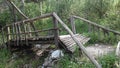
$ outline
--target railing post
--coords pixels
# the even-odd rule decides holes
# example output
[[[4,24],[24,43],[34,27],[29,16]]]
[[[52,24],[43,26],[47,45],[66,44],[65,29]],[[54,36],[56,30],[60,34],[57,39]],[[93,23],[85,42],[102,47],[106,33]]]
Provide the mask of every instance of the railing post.
[[[26,42],[26,45],[28,45],[28,42],[27,37],[28,39],[27,32],[27,24],[25,24],[24,20],[23,23],[24,31],[23,29],[24,33],[24,37]]]
[[[70,18],[70,21],[73,33],[76,34],[76,29],[75,25],[74,18],[72,15]]]
[[[4,48],[8,47],[5,45],[5,41],[4,34],[3,27],[2,30],[2,37],[3,43],[2,44],[6,47]]]
[[[10,40],[11,39],[10,34],[10,27],[8,25],[7,29],[8,31],[8,40]]]
[[[10,48],[9,44],[10,45],[10,38],[11,40],[10,35],[10,26],[8,26],[6,27],[7,31],[7,42],[8,44],[7,44],[9,48]]]
[[[18,44],[16,44],[18,47],[19,43],[19,33],[18,35],[19,31],[18,33],[18,28],[17,24],[15,24],[16,36],[16,41],[17,39],[16,43]]]
[[[91,32],[92,31],[92,27],[90,23],[88,23],[88,32]]]
[[[18,34],[19,40],[18,41],[20,45],[21,43],[21,36],[22,34],[21,33],[20,24],[18,24],[16,25],[18,30]]]
[[[30,34],[31,30],[30,26],[31,28],[30,24],[27,24],[28,31],[30,39],[32,37],[32,33],[31,32]]]
[[[59,47],[58,44],[59,33],[58,26],[58,22],[56,18],[54,16],[53,18],[53,22],[55,31],[54,29],[54,40],[55,44],[57,47],[58,48]]]

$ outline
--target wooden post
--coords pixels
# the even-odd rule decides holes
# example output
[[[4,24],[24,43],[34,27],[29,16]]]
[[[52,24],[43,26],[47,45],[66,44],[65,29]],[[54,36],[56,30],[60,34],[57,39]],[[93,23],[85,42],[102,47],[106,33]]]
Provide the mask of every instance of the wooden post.
[[[11,40],[10,31],[10,27],[9,26],[7,27],[8,33],[8,41]]]
[[[26,29],[27,23],[26,25],[24,21],[23,20],[24,31],[25,35],[24,33],[25,37],[26,45],[28,45],[28,40],[27,39],[28,37],[26,31],[27,33],[27,27]]]
[[[12,27],[13,29],[12,30],[13,36],[13,40],[17,40],[17,39],[16,35],[17,37],[15,25],[14,23]],[[15,41],[14,44],[15,45],[16,45]]]
[[[101,37],[100,29],[101,28],[97,27],[97,34],[99,41]]]
[[[4,32],[2,27],[2,34],[3,46],[4,44],[6,48],[7,46],[5,44]]]
[[[88,32],[89,32],[93,31],[91,29],[91,25],[92,24],[88,23]]]
[[[15,33],[14,25],[13,23],[12,28],[12,39],[15,39],[15,34],[14,31]]]
[[[18,30],[17,24],[15,24],[16,35],[16,39],[17,43],[16,41],[18,47],[19,44],[19,40],[18,42],[19,39]]]
[[[32,33],[30,33],[31,31],[31,27],[29,23],[28,26],[28,30],[30,39],[32,37]]]
[[[54,26],[54,30],[55,28],[54,33],[54,38],[55,44],[57,47],[58,48],[59,47],[58,44],[59,33],[58,26],[58,22],[54,16],[53,19],[54,23],[53,21]]]
[[[10,33],[10,26],[7,26],[7,42],[8,44],[7,45],[10,45],[10,38],[11,40]],[[9,47],[10,47],[11,46],[9,46]]]
[[[21,33],[20,24],[17,24],[18,34],[19,40],[18,41],[20,45],[21,42],[21,36],[22,34]]]
[[[74,18],[72,15],[70,18],[70,21],[73,33],[76,34],[76,29],[75,25]]]
[[[72,38],[80,48],[83,52],[91,61],[96,67],[97,68],[102,68],[100,64],[89,54],[81,42],[78,42],[80,41],[75,38],[77,37],[74,37],[74,34],[64,22],[58,17],[56,13],[53,13],[53,16],[58,20],[61,25],[65,28]]]
[[[21,28],[21,24],[18,24],[18,31],[19,29],[20,39],[22,36],[21,31],[22,33]]]

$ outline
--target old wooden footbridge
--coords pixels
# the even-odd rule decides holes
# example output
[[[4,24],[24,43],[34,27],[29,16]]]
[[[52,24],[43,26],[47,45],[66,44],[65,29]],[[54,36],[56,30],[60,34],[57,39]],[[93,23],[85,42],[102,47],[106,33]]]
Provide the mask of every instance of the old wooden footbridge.
[[[74,20],[76,18],[80,19],[86,22],[95,28],[95,27],[99,29],[97,30],[102,30],[104,33],[108,35],[110,31],[111,32],[116,36],[116,35],[120,35],[120,33],[116,31],[109,29],[106,28],[100,25],[96,24],[95,23],[80,17],[76,16],[71,16],[70,20],[72,27],[72,32],[71,30],[59,17],[55,12],[46,14],[33,18],[29,19],[25,19],[25,20],[10,24],[8,24],[2,28],[1,32],[3,41],[3,44],[8,45],[6,46],[10,49],[15,48],[25,48],[23,47],[27,46],[29,47],[30,45],[39,44],[55,44],[59,49],[60,44],[64,45],[69,51],[73,52],[74,51],[74,47],[76,43],[87,56],[96,66],[96,67],[100,68],[100,66],[95,59],[91,57],[87,52],[84,46],[82,45],[84,44],[91,38],[88,38],[80,34],[76,34],[76,32]],[[37,22],[34,22],[41,19],[45,19],[46,18],[51,18],[53,22],[50,24],[53,24],[53,27],[48,29],[40,30],[42,29],[36,29],[34,24]],[[68,35],[59,35],[59,26],[57,25],[61,24],[68,33]],[[40,34],[44,32],[48,32],[42,35]],[[52,34],[49,34],[49,32],[52,32]]]
[[[62,46],[65,50],[67,50],[71,52],[73,52],[75,51],[74,47],[78,45],[78,46],[83,52],[91,61],[96,67],[97,68],[102,68],[100,64],[88,53],[83,45],[91,39],[87,37],[82,34],[77,34],[76,30],[75,20],[78,19],[85,22],[83,23],[86,24],[88,28],[88,33],[96,33],[100,36],[98,37],[101,38],[100,33],[103,33],[104,35],[104,39],[106,36],[110,36],[110,34],[114,35],[114,36],[117,42],[118,41],[120,40],[120,32],[109,29],[103,26],[99,25],[84,18],[77,16],[72,16],[69,18],[69,22],[71,22],[67,25],[65,24],[55,12],[46,14],[44,14],[40,16],[33,18],[29,18],[25,15],[22,12],[12,1],[8,0],[9,3],[26,19],[21,21],[20,21],[9,24],[8,24],[2,28],[0,32],[2,40],[1,44],[6,46],[9,50],[20,49],[22,50],[24,47],[24,49],[28,48],[37,44],[42,44],[40,45],[44,46],[44,44],[55,44],[56,48],[58,48]],[[39,28],[35,28],[37,27],[41,27],[39,25],[42,21],[39,20],[43,20],[45,19],[51,19],[51,22],[48,24],[52,24],[52,26],[48,28],[43,29]],[[61,31],[64,31],[68,33],[65,35],[61,35]],[[61,30],[62,26],[65,29]],[[71,24],[71,27],[69,27],[67,26]],[[61,24],[61,28],[60,26]],[[111,40],[110,38],[109,40]]]

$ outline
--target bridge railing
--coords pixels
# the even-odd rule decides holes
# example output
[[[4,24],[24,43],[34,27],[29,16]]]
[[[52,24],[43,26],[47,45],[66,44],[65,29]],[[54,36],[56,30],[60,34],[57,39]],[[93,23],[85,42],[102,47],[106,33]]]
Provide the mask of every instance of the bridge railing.
[[[120,32],[119,31],[117,31],[107,28],[105,26],[100,25],[96,23],[86,19],[78,16],[72,16],[70,17],[70,22],[71,22],[72,31],[73,31],[73,33],[76,33],[76,24],[77,22],[74,21],[79,20],[79,24],[80,24],[80,22],[82,21],[82,24],[84,24],[84,25],[80,25],[83,26],[81,27],[79,26],[77,28],[79,27],[79,29],[83,29],[84,27],[87,27],[88,28],[81,31],[84,31],[85,32],[85,30],[87,30],[87,32],[88,34],[93,34],[93,36],[97,36],[97,39],[96,40],[102,40],[98,42],[103,42],[104,40],[103,39],[107,39],[108,43],[111,43],[112,42],[111,40],[113,39],[114,40],[114,42],[118,42],[120,40]],[[83,27],[83,28],[82,27]],[[101,39],[102,38],[102,39]],[[107,38],[108,38],[108,39]]]
[[[36,39],[40,37],[45,37],[46,36],[46,35],[45,34],[50,32],[51,30],[52,35],[51,36],[53,36],[55,40],[55,44],[58,45],[58,39],[57,41],[59,34],[58,25],[58,21],[53,17],[52,13],[48,13],[50,14],[45,14],[38,17],[33,18],[24,20],[22,21],[16,22],[11,24],[7,24],[6,26],[2,28],[1,35],[3,32],[3,37],[2,35],[3,39],[3,40],[4,45],[7,41],[9,46],[10,43],[8,42],[12,40],[17,40],[16,45],[20,44],[21,42],[19,41],[23,39],[27,40],[31,38]],[[54,25],[50,28],[48,29],[40,29],[34,30],[31,26],[30,24],[31,22],[35,24],[37,22],[33,22],[35,21],[43,19],[45,19],[46,18],[52,18],[52,23],[50,23]],[[44,34],[41,34],[43,33],[44,31]],[[45,35],[45,36],[42,36],[44,35]],[[48,35],[49,36],[51,35]]]

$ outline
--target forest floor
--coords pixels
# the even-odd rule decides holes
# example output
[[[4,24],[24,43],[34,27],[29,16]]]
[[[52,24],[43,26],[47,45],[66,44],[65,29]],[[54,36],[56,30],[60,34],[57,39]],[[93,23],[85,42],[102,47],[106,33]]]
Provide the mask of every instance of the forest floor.
[[[17,57],[15,58],[13,58],[14,54],[12,55],[10,55],[10,52],[6,51],[6,48],[4,51],[4,49],[0,51],[0,56],[1,54],[0,58],[1,56],[0,61],[1,59],[0,64],[0,68],[27,68],[25,67],[32,68],[30,67],[35,68],[41,68],[42,62],[44,62],[45,56],[41,57],[35,56],[35,54],[30,52],[28,53],[30,54],[26,54],[22,56],[22,57],[17,55]],[[99,57],[106,54],[110,52],[114,52],[115,48],[115,46],[103,44],[92,44],[87,46],[86,45],[86,50],[94,57]],[[62,58],[61,60],[63,60]],[[46,56],[47,58],[47,55]]]

